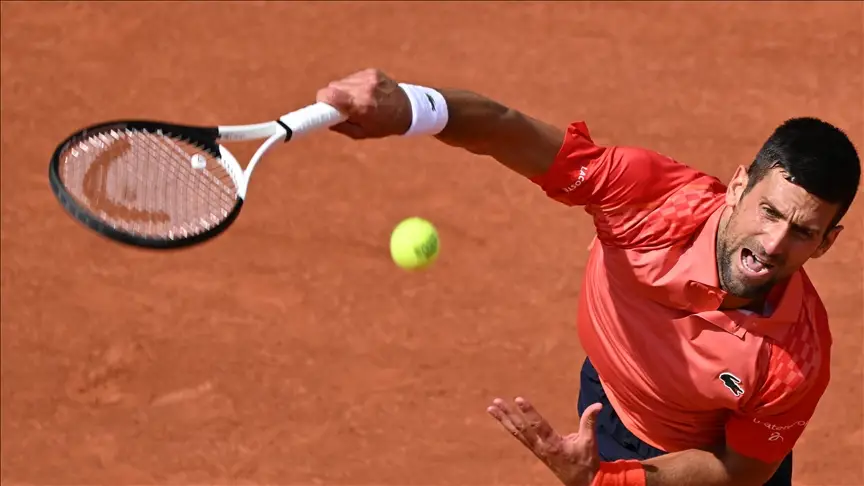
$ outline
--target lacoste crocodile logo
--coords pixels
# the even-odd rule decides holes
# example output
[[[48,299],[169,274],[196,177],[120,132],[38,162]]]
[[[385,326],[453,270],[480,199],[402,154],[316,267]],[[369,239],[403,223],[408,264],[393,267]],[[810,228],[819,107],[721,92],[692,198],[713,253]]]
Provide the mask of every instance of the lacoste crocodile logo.
[[[719,378],[724,385],[737,397],[739,397],[744,394],[744,389],[740,386],[741,380],[730,372],[724,372],[719,375]]]

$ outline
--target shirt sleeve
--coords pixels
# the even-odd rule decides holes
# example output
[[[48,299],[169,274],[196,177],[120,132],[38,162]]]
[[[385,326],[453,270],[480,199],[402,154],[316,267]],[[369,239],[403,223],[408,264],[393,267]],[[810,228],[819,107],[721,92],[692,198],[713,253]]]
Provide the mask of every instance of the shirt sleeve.
[[[798,344],[791,347],[773,345],[767,377],[754,400],[755,406],[735,412],[726,424],[726,435],[727,445],[740,454],[770,463],[781,460],[791,451],[804,431],[828,385],[830,378],[830,363],[827,349],[818,350],[812,345],[813,339],[797,339]],[[808,375],[815,378],[808,381]]]
[[[606,147],[595,144],[585,122],[574,122],[569,126],[556,159],[546,173],[531,179],[552,199],[569,206],[581,206],[593,217],[599,238],[606,243],[626,246],[647,235],[662,235],[664,221],[675,219],[688,219],[680,215],[689,211],[711,211],[717,205],[703,203],[708,199],[726,190],[718,180],[662,154],[642,148],[616,146]]]

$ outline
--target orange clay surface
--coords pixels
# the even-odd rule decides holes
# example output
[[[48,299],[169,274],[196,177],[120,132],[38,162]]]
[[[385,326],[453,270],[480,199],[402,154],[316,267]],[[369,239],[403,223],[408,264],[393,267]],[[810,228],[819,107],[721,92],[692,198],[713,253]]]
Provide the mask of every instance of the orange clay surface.
[[[312,102],[317,88],[361,68],[378,67],[403,81],[473,89],[558,125],[586,119],[598,143],[648,146],[727,180],[737,165],[748,163],[775,126],[790,116],[817,115],[839,125],[864,149],[864,20],[861,3],[514,3],[5,2],[2,6],[2,464],[3,485],[264,484],[295,485],[478,485],[557,484],[553,476],[484,411],[495,396],[525,395],[565,433],[577,429],[578,369],[584,356],[573,328],[582,269],[593,226],[584,212],[549,201],[535,186],[488,160],[438,144],[429,138],[357,142],[327,132],[272,151],[255,172],[245,211],[232,229],[211,244],[179,253],[155,254],[118,246],[85,230],[62,211],[47,187],[47,161],[57,142],[80,126],[107,119],[129,117],[212,124],[257,123]],[[848,227],[828,256],[807,266],[828,308],[835,340],[832,384],[795,452],[796,484],[863,485],[862,201],[858,200],[845,222]],[[399,220],[415,214],[430,219],[440,228],[443,252],[431,271],[402,272],[389,261],[388,234]],[[243,146],[234,153],[248,158],[257,145]]]

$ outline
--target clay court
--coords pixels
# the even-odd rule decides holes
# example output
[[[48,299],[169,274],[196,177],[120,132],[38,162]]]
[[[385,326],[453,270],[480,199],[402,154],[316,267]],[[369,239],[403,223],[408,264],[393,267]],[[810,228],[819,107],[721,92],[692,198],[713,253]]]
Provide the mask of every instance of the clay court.
[[[2,481],[4,485],[276,484],[281,485],[479,485],[558,484],[549,471],[484,412],[493,397],[524,394],[563,431],[575,430],[579,367],[584,357],[574,327],[583,263],[593,229],[586,213],[551,202],[530,183],[487,160],[423,139],[355,142],[327,132],[271,152],[255,172],[246,208],[234,227],[214,242],[192,250],[159,255],[116,245],[89,232],[64,213],[47,187],[47,162],[57,142],[80,126],[111,118],[148,118],[198,124],[238,124],[265,121],[312,102],[318,87],[358,69],[376,66],[403,81],[468,88],[560,125],[585,119],[598,143],[648,146],[727,180],[737,164],[747,164],[776,125],[791,116],[818,115],[844,128],[864,152],[864,7],[858,2],[826,3],[301,3],[236,2],[2,3]],[[864,322],[863,201],[858,199],[833,250],[807,267],[829,309],[835,341],[832,384],[795,452],[796,483],[809,486],[864,485]],[[389,261],[388,238],[393,225],[413,214],[430,219],[441,229],[442,253],[436,266],[424,273],[402,272]],[[253,143],[234,152],[242,159],[257,147]]]

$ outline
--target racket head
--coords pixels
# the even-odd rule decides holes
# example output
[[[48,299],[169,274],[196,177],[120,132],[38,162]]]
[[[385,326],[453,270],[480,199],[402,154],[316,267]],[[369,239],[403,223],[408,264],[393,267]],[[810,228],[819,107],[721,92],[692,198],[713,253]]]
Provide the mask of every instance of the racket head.
[[[243,207],[245,183],[243,170],[229,151],[218,143],[219,127],[198,127],[143,120],[118,120],[93,125],[73,133],[57,146],[49,165],[49,183],[58,201],[68,214],[90,229],[107,238],[136,247],[163,250],[182,248],[205,242],[224,232],[236,219]],[[193,168],[193,156],[207,164],[201,168]]]

